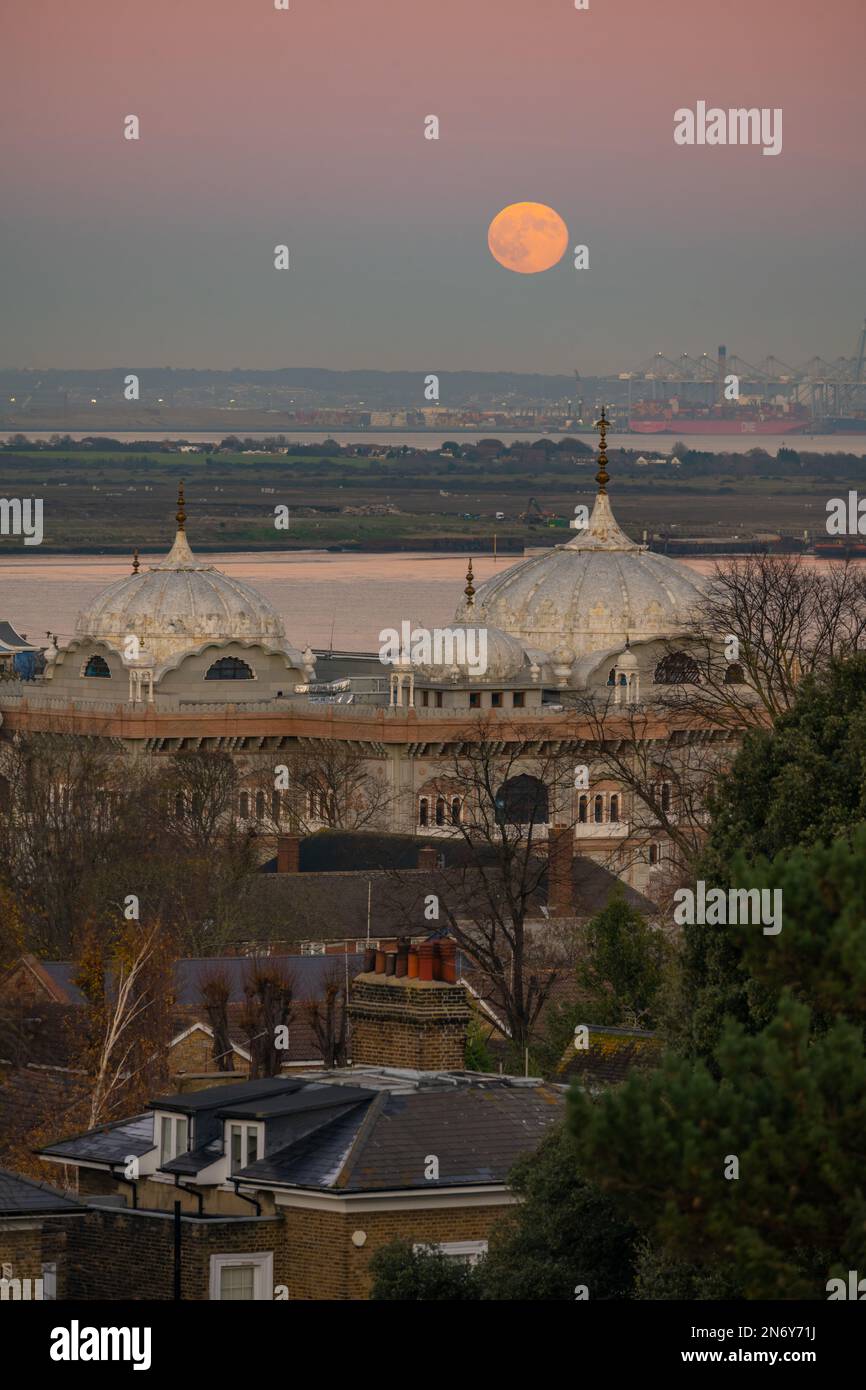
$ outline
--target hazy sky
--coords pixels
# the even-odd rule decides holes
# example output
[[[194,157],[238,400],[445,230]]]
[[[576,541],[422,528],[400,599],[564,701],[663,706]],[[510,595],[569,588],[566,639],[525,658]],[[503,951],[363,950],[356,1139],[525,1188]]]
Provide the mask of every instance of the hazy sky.
[[[656,351],[713,351],[720,342],[752,361],[771,351],[788,362],[852,352],[866,308],[863,265],[866,198],[865,0],[658,0],[590,0],[589,12],[575,11],[573,0],[291,0],[288,13],[264,0],[3,0],[0,19],[3,77],[0,86],[0,365],[284,366],[570,371],[628,370]],[[544,201],[563,215],[573,244],[588,244],[590,269],[575,271],[571,255],[541,276],[515,275],[492,260],[485,241],[489,221],[506,203]],[[783,150],[774,158],[753,147],[677,147],[673,112],[701,100],[713,105],[783,108]],[[123,139],[123,119],[133,113],[142,121],[139,142]],[[273,247],[290,246],[290,270],[273,269]],[[440,117],[440,140],[424,139],[424,116]]]

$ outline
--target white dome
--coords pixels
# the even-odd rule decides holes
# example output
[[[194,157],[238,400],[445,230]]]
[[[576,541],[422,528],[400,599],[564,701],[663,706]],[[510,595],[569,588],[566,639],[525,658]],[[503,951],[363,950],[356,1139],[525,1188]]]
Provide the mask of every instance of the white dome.
[[[682,631],[706,587],[702,577],[670,558],[653,553],[628,538],[615,521],[606,492],[600,490],[588,526],[570,542],[538,556],[528,558],[482,584],[477,591],[473,620],[495,624],[528,645],[551,651],[565,644],[578,656],[616,646],[627,636],[636,639],[673,635]],[[461,603],[455,616],[459,622],[467,619],[466,603]]]
[[[183,529],[179,529],[172,550],[161,563],[111,583],[77,616],[75,639],[99,639],[121,652],[125,639],[134,634],[156,664],[212,641],[256,643],[295,654],[286,637],[283,621],[269,603],[251,586],[223,574],[211,564],[196,559],[190,549]]]
[[[528,659],[523,644],[515,637],[475,617],[475,609],[467,604],[465,618],[450,629],[456,635],[462,628],[467,630],[466,659],[419,665],[415,670],[425,679],[438,682],[454,679],[466,680],[505,681],[517,676],[528,668]],[[486,668],[483,674],[477,674],[477,664],[469,659],[470,654],[479,652],[479,641],[483,632],[486,645]],[[476,634],[470,642],[468,635],[470,632]]]

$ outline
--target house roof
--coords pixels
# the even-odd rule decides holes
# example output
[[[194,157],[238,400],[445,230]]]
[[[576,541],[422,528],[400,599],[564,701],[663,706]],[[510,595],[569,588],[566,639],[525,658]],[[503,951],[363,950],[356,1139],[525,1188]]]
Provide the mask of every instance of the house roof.
[[[352,1193],[504,1184],[517,1157],[536,1148],[550,1126],[563,1116],[565,1088],[530,1079],[359,1067],[303,1078],[277,1078],[161,1097],[151,1102],[151,1110],[170,1109],[263,1121],[267,1155],[232,1175],[249,1188],[285,1188]],[[153,1114],[147,1113],[43,1148],[43,1156],[84,1164],[116,1164],[154,1149]],[[212,1136],[200,1149],[164,1164],[162,1171],[193,1176],[222,1156],[221,1138]],[[431,1154],[438,1159],[438,1176],[426,1177]]]
[[[431,894],[448,897],[460,906],[461,918],[484,912],[487,899],[482,876],[482,864],[488,877],[497,873],[497,857],[493,851],[471,856],[463,840],[445,838],[431,842],[445,858],[444,868],[428,870],[414,868],[418,847],[427,841],[412,841],[413,859],[407,864],[363,869],[360,862],[348,869],[311,869],[297,873],[260,873],[245,883],[239,916],[255,924],[255,935],[258,939],[291,943],[365,938],[369,927],[371,938],[427,933],[431,924],[425,914],[426,900]],[[572,866],[574,916],[585,920],[601,912],[617,887],[629,905],[648,916],[656,915],[656,905],[595,861],[577,855]],[[540,860],[527,882],[538,881],[527,905],[531,916],[543,919],[548,900],[547,862]],[[337,862],[343,862],[343,842],[366,838],[330,835],[320,840],[319,855],[333,842]],[[371,853],[359,846],[359,862]],[[413,837],[393,837],[401,842]],[[371,835],[374,841],[389,839]]]
[[[46,1184],[21,1177],[7,1170],[0,1169],[0,1219],[33,1215],[46,1216],[85,1213],[87,1209]]]
[[[101,1165],[123,1164],[128,1156],[140,1156],[153,1148],[153,1116],[149,1113],[143,1113],[124,1120],[102,1126],[75,1137],[45,1146],[40,1151],[43,1155],[59,1158],[65,1158],[85,1164],[94,1163]]]
[[[314,1133],[253,1164],[234,1176],[263,1185],[349,1192],[442,1188],[504,1183],[517,1158],[536,1148],[551,1125],[563,1117],[564,1094],[561,1088],[538,1083],[524,1084],[511,1078],[475,1077],[467,1073],[449,1075],[451,1085],[435,1085],[435,1074],[411,1083],[412,1073],[393,1072],[391,1085],[385,1085],[372,1100],[357,1106]],[[425,1176],[430,1155],[438,1159],[438,1177]],[[366,1069],[352,1069],[362,1081]]]
[[[254,964],[253,958],[246,956],[220,956],[180,959],[174,965],[175,1005],[184,1008],[196,1006],[201,1013],[201,986],[208,978],[217,973],[226,976],[230,989],[229,1004],[243,1003],[244,985]],[[361,970],[362,955],[350,953],[347,958],[332,956],[268,955],[267,965],[281,968],[293,978],[295,1000],[302,1001],[320,997],[327,979],[335,970],[342,976],[347,967],[350,977]],[[55,998],[62,1003],[81,1005],[87,1001],[73,980],[78,968],[73,961],[38,961],[39,972],[49,983]]]
[[[632,1071],[649,1069],[659,1065],[664,1049],[664,1041],[656,1032],[590,1025],[588,1029],[588,1048],[576,1048],[570,1043],[557,1067],[556,1078],[560,1083],[575,1082],[582,1088],[599,1089],[618,1084],[626,1079]]]

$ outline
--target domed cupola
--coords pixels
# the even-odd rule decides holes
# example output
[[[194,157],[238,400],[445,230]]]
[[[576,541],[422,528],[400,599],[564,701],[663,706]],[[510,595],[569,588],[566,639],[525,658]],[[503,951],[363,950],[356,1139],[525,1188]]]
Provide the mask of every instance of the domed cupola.
[[[705,590],[705,581],[686,566],[632,541],[615,521],[607,491],[606,418],[602,410],[597,475],[598,492],[588,525],[567,543],[522,561],[479,586],[473,614],[474,621],[490,623],[519,639],[524,645],[550,652],[566,646],[578,658],[591,652],[606,650],[622,641],[623,633],[636,640],[673,635],[685,629]],[[466,601],[457,608],[457,622],[467,620]]]
[[[97,640],[121,652],[132,634],[159,668],[179,655],[207,644],[235,641],[267,647],[293,657],[301,655],[288,643],[282,618],[254,588],[217,570],[212,564],[196,558],[187,542],[183,484],[179,488],[176,537],[169,553],[162,561],[139,572],[137,560],[134,573],[110,584],[77,617],[74,641]]]

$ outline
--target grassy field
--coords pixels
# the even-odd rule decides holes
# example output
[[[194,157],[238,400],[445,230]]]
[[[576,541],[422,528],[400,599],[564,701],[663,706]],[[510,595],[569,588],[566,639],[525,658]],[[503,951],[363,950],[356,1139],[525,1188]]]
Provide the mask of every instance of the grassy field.
[[[0,497],[42,497],[46,550],[160,551],[171,537],[178,481],[185,479],[189,533],[200,549],[264,549],[357,546],[366,549],[492,548],[494,532],[501,551],[568,540],[567,523],[577,502],[592,503],[595,464],[542,458],[531,467],[512,457],[466,461],[429,454],[389,459],[311,454],[269,455],[221,452],[215,456],[147,451],[8,449],[0,450]],[[637,469],[627,456],[610,455],[611,491],[618,519],[632,535],[746,537],[765,532],[796,534],[823,530],[827,499],[851,485],[851,468],[844,461],[814,473],[798,468],[791,477],[773,476],[774,469],[721,461],[717,468]],[[520,519],[531,497],[565,524],[554,526],[545,517],[533,526]],[[274,527],[276,506],[289,507],[289,531]],[[353,515],[344,508],[393,507],[387,515]],[[0,535],[0,548],[8,552],[21,547],[19,538]]]

